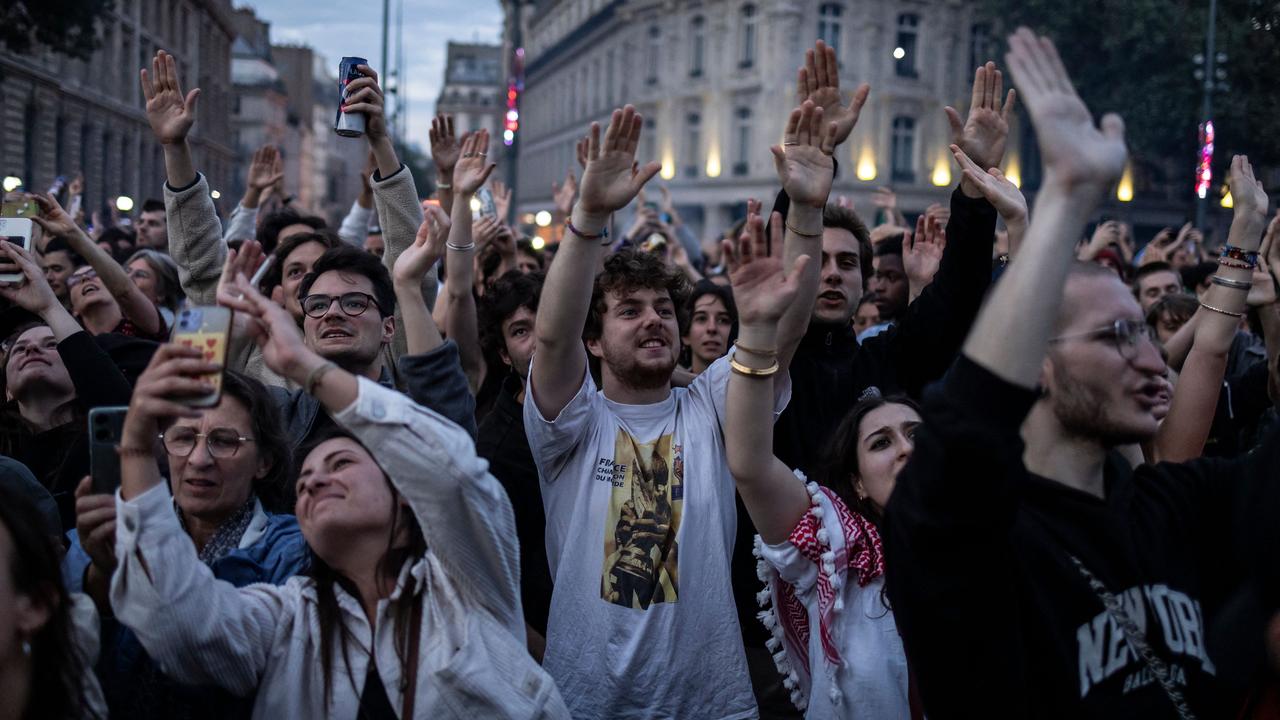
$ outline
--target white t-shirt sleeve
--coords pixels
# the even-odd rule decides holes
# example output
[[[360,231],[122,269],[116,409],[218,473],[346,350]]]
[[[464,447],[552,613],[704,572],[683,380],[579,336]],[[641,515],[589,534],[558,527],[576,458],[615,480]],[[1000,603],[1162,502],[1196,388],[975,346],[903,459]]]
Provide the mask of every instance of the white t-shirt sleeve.
[[[689,391],[693,397],[704,398],[710,403],[721,428],[724,424],[728,382],[732,371],[728,362],[737,349],[731,348],[729,352],[715,361],[690,384]],[[775,384],[775,397],[774,422],[788,406],[791,396],[791,383],[789,375],[780,373],[774,376]]]
[[[818,569],[817,564],[803,555],[799,551],[788,539],[778,544],[762,544],[762,558],[777,571],[780,578],[794,587],[799,596],[807,592],[816,584]]]
[[[575,450],[588,434],[597,416],[597,390],[588,368],[584,368],[583,381],[577,393],[554,419],[544,418],[534,398],[538,389],[534,388],[532,367],[537,361],[536,354],[531,361],[529,376],[529,395],[523,405],[524,423],[530,448],[544,482],[552,482],[559,476]]]

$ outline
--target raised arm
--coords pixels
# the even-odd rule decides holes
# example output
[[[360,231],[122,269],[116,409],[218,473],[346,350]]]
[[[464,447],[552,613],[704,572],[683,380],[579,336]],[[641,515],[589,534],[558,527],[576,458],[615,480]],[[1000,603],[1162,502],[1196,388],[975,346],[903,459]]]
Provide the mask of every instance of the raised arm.
[[[1012,263],[981,312],[963,348],[966,356],[998,377],[1025,389],[1037,386],[1065,281],[1075,250],[1075,239],[1083,231],[1084,223],[1112,183],[1121,175],[1126,158],[1123,121],[1115,114],[1104,116],[1100,129],[1095,127],[1087,107],[1078,97],[1051,41],[1022,28],[1010,38],[1010,51],[1006,59],[1029,112],[1039,140],[1045,167],[1045,177],[1018,261]]]
[[[1255,275],[1249,263],[1228,257],[1221,260],[1211,285],[1201,300],[1193,343],[1175,387],[1169,413],[1161,424],[1154,445],[1154,461],[1183,462],[1200,456],[1210,432],[1227,365],[1228,353],[1240,320],[1248,309],[1246,298]],[[1235,201],[1233,218],[1228,237],[1228,246],[1246,254],[1259,252],[1265,226],[1268,200],[1246,157],[1237,155],[1232,160],[1230,183]]]
[[[93,267],[106,289],[116,300],[123,316],[133,322],[143,334],[154,335],[164,331],[164,322],[157,307],[132,281],[123,267],[84,232],[52,196],[33,195],[42,213],[32,218],[47,234],[62,238]]]
[[[473,393],[477,392],[483,379],[485,366],[479,343],[477,312],[473,287],[475,244],[472,232],[471,200],[497,166],[487,159],[489,135],[487,130],[481,130],[468,136],[462,143],[461,155],[453,172],[455,200],[452,216],[452,227],[447,245],[448,253],[445,287],[447,306],[444,318],[446,335],[458,344],[462,365]]]
[[[217,284],[226,253],[226,244],[222,238],[222,230],[206,184],[196,172],[187,138],[196,118],[196,103],[200,91],[198,87],[183,95],[174,58],[160,49],[153,59],[151,74],[145,68],[140,72],[147,117],[155,137],[162,147],[167,178],[164,191],[169,232],[169,251],[178,266],[181,286],[190,302],[195,305],[215,303]]]
[[[968,117],[962,122],[957,110],[949,106],[944,108],[952,133],[952,144],[961,147],[977,165],[983,168],[998,168],[1004,154],[1009,130],[1008,120],[1016,99],[1016,90],[1010,89],[1006,96],[1003,92],[1003,74],[992,61],[976,69],[971,92],[971,103]],[[962,178],[960,187],[963,193],[971,199],[985,196],[979,183],[966,175]]]
[[[605,232],[610,214],[630,203],[644,184],[661,169],[655,161],[639,167],[635,158],[644,118],[629,105],[614,111],[603,138],[598,123],[592,123],[587,151],[587,163],[581,184],[581,193],[559,251],[546,279],[536,319],[536,358],[530,379],[533,398],[539,412],[546,418],[555,418],[580,389],[586,366],[586,352],[582,343],[582,333],[589,309],[594,279],[609,242]]]
[[[981,193],[986,200],[993,205],[1005,224],[1008,234],[1010,257],[1015,256],[1025,235],[1028,221],[1028,212],[1027,203],[1019,188],[1010,181],[998,167],[992,166],[984,171],[958,145],[952,145],[951,150],[963,174]]]
[[[455,134],[453,116],[445,114],[438,114],[432,121],[429,136],[432,160],[436,168],[436,178],[437,196],[441,206],[447,214],[451,215],[454,202],[453,173],[461,151],[461,145]]]
[[[805,268],[813,264],[809,255],[800,255],[787,271],[781,259],[784,245],[781,214],[773,213],[768,241],[759,215],[749,215],[743,237],[736,243],[724,241],[724,250],[731,269],[730,276],[739,313],[739,345],[733,349],[733,363],[726,397],[725,440],[729,466],[744,504],[764,542],[774,545],[786,539],[809,507],[809,496],[803,483],[773,453],[773,432],[775,405],[775,379],[780,371],[775,364],[780,352],[778,325],[788,307],[803,303],[798,297]]]
[[[403,329],[409,355],[423,354],[441,346],[443,339],[436,324],[427,310],[422,291],[423,278],[443,254],[445,244],[450,232],[450,220],[438,206],[431,205],[426,218],[418,230],[414,243],[402,253],[396,262],[392,275],[397,302],[400,307],[403,319]]]
[[[232,214],[223,235],[225,241],[253,239],[256,235],[257,220],[260,206],[265,193],[274,185],[283,180],[283,166],[282,157],[276,147],[271,145],[264,145],[254,152],[247,175],[245,193]]]
[[[908,278],[909,288],[909,302],[914,302],[932,281],[938,269],[946,247],[946,236],[942,224],[937,217],[923,214],[917,218],[915,233],[907,234],[902,245],[904,270]]]

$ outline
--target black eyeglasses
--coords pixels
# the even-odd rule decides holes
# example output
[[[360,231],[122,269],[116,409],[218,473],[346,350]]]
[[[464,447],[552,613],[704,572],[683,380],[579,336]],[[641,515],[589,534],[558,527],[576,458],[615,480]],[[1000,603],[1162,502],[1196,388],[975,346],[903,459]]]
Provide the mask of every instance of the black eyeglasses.
[[[215,458],[227,458],[235,456],[243,443],[254,442],[252,438],[241,436],[237,431],[226,428],[213,429],[208,433],[200,433],[190,426],[173,426],[159,436],[169,454],[178,457],[187,457],[194,451],[199,438],[205,438],[209,454]]]
[[[1113,342],[1122,358],[1126,360],[1132,360],[1137,356],[1140,343],[1144,339],[1154,347],[1158,347],[1154,330],[1145,322],[1121,319],[1114,322],[1111,326],[1081,333],[1061,336],[1050,339],[1049,343],[1057,343],[1070,340],[1087,339],[1096,339],[1109,340]]]
[[[361,315],[372,305],[382,312],[381,308],[374,297],[366,293],[360,292],[351,292],[338,296],[333,296],[325,294],[314,294],[305,296],[301,301],[302,310],[307,316],[318,319],[324,316],[336,300],[341,310],[345,315],[353,317]]]

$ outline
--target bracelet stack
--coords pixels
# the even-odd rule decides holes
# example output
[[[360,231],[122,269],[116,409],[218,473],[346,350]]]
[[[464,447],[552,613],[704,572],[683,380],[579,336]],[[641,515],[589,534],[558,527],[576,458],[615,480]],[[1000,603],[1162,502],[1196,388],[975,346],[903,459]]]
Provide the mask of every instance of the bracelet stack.
[[[1232,279],[1223,277],[1215,274],[1209,278],[1213,284],[1229,288],[1248,291],[1252,288],[1252,282]]]
[[[735,357],[730,357],[730,367],[733,372],[740,375],[753,378],[763,378],[770,377],[775,374],[780,370],[780,366],[776,358],[769,367],[759,369],[750,367],[738,362]]]
[[[1225,245],[1219,259],[1219,264],[1228,267],[1251,270],[1256,269],[1258,255],[1257,251],[1246,251],[1230,245]]]

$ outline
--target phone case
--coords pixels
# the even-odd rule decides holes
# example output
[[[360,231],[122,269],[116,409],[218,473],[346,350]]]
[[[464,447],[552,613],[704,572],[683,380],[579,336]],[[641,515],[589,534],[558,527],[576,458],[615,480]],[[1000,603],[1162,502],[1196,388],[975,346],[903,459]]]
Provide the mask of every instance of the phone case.
[[[128,406],[104,406],[91,409],[88,418],[90,444],[91,474],[93,492],[99,494],[112,494],[119,486],[121,481],[120,468],[120,460],[117,450],[121,439],[124,420],[128,410]]]
[[[0,218],[0,242],[9,242],[19,246],[30,253],[31,247],[32,228],[33,224],[31,220],[26,218]],[[21,280],[23,276],[21,272],[0,273],[0,282],[16,282]]]
[[[173,342],[188,347],[195,347],[201,350],[206,361],[218,364],[224,369],[231,318],[231,310],[215,306],[191,307],[181,311],[176,319],[173,334]],[[204,377],[215,387],[214,392],[207,396],[192,398],[183,398],[178,401],[193,407],[211,407],[217,405],[220,399],[222,386],[222,370]]]

